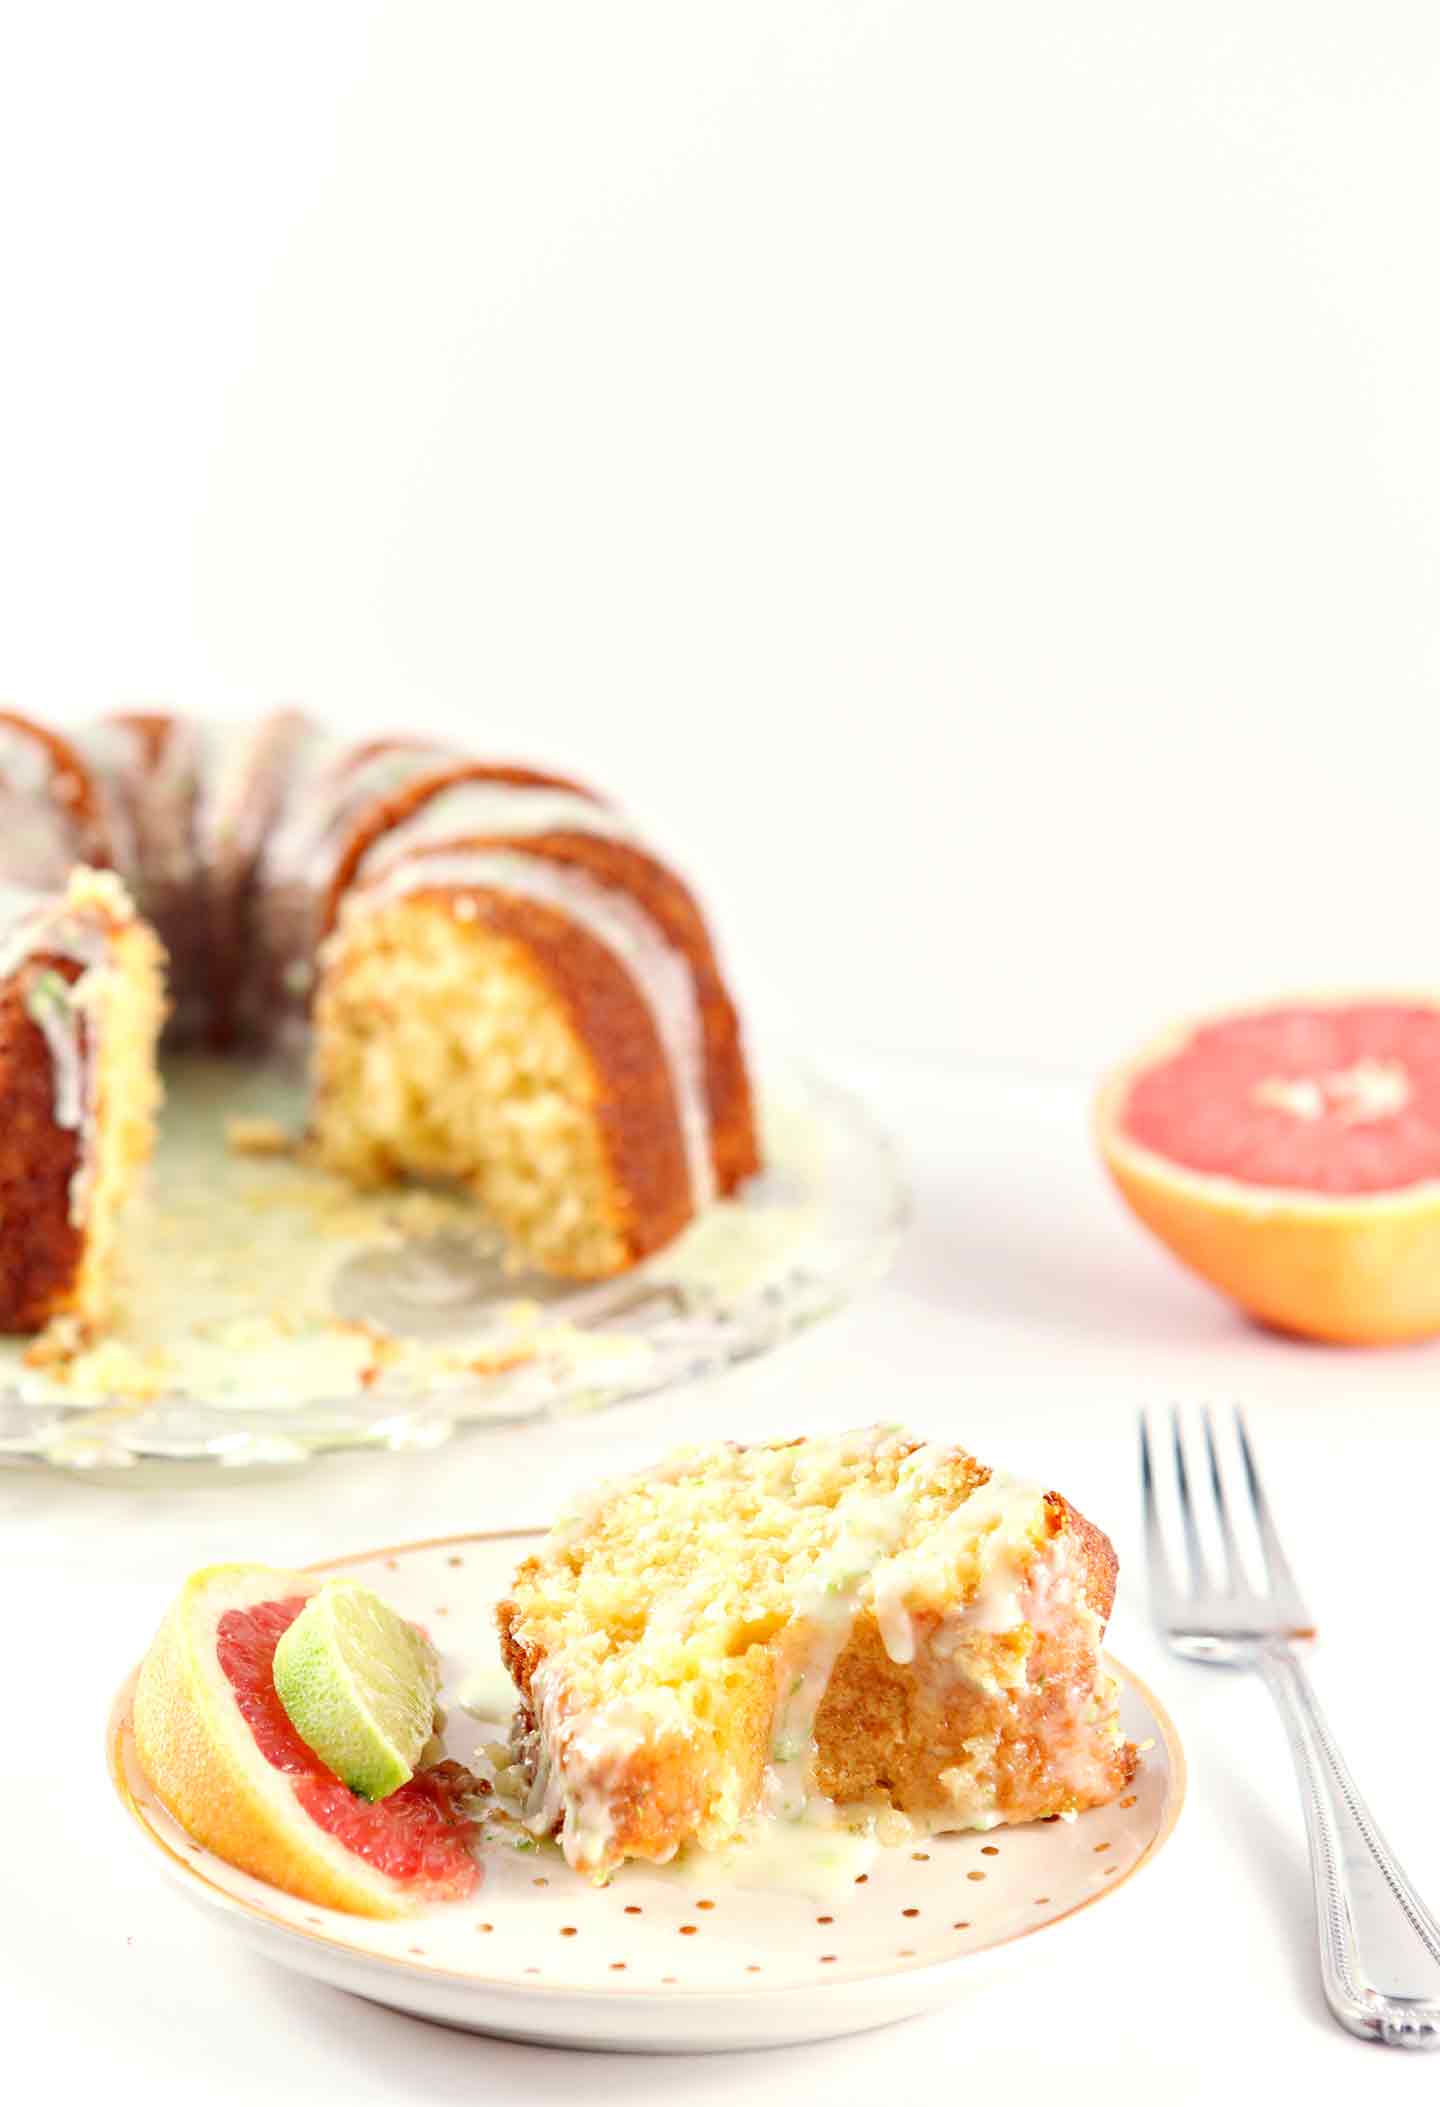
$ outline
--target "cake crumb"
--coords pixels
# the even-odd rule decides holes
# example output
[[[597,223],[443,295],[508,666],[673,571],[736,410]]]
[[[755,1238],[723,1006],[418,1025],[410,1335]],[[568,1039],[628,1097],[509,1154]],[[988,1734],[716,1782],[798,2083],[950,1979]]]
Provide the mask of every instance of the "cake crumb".
[[[231,1152],[238,1155],[272,1157],[290,1155],[295,1147],[294,1138],[278,1120],[264,1117],[229,1116],[225,1124],[226,1143]]]
[[[23,1365],[33,1368],[63,1368],[84,1351],[88,1343],[86,1328],[75,1313],[69,1312],[56,1317],[23,1351]]]

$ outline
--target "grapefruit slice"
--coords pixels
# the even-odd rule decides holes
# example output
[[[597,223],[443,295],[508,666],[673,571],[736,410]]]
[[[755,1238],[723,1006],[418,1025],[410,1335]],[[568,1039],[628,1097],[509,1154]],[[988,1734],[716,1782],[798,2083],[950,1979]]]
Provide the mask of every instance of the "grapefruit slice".
[[[1096,1114],[1100,1150],[1116,1184],[1142,1222],[1193,1270],[1264,1322],[1309,1338],[1356,1345],[1418,1340],[1440,1332],[1440,995],[1350,997],[1336,994],[1226,1014],[1179,1027],[1114,1074],[1102,1089]]]
[[[351,1792],[300,1739],[275,1690],[273,1664],[277,1642],[322,1584],[316,1576],[240,1564],[206,1568],[191,1577],[172,1606],[140,1669],[133,1706],[135,1744],[141,1767],[169,1811],[194,1839],[246,1872],[315,1903],[371,1917],[403,1916],[433,1901],[468,1895],[479,1879],[479,1866],[468,1848],[475,1826],[456,1809],[451,1765],[420,1772],[385,1799],[372,1804]]]

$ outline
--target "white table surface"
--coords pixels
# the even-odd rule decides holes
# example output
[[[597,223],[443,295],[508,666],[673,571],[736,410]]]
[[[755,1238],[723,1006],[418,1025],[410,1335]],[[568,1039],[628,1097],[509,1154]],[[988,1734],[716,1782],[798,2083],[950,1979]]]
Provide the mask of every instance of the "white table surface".
[[[1290,1344],[1251,1329],[1154,1251],[1111,1194],[1091,1155],[1085,1089],[1067,1082],[893,1060],[831,1064],[867,1094],[906,1147],[916,1206],[892,1280],[799,1340],[708,1385],[561,1426],[478,1434],[429,1456],[335,1456],[294,1477],[195,1480],[170,1490],[0,1472],[0,1580],[5,1598],[4,1773],[9,1796],[0,1923],[0,2097],[71,2095],[122,2102],[619,2101],[890,2103],[931,2097],[938,2084],[976,2098],[1199,2101],[1238,2084],[1245,2099],[1282,2085],[1298,2101],[1434,2095],[1440,2064],[1352,2043],[1328,2019],[1318,1990],[1301,1819],[1277,1720],[1256,1685],[1171,1661],[1147,1629],[1140,1567],[1133,1408],[1142,1399],[1244,1397],[1281,1520],[1323,1631],[1315,1677],[1364,1791],[1423,1893],[1440,1898],[1440,1827],[1435,1823],[1435,1547],[1440,1528],[1440,1346],[1365,1354]],[[1112,1643],[1174,1712],[1191,1761],[1190,1800],[1170,1847],[1049,1963],[1043,1939],[1026,1942],[1004,1981],[935,2016],[827,2045],[756,2054],[674,2060],[582,2055],[487,2041],[400,2018],[262,1962],[199,1917],[157,1880],[109,1799],[101,1748],[107,1703],[188,1569],[217,1558],[299,1563],[370,1544],[545,1519],[569,1488],[608,1468],[639,1464],[678,1438],[753,1437],[850,1425],[884,1415],[968,1444],[987,1461],[1045,1477],[1109,1531],[1122,1558]]]

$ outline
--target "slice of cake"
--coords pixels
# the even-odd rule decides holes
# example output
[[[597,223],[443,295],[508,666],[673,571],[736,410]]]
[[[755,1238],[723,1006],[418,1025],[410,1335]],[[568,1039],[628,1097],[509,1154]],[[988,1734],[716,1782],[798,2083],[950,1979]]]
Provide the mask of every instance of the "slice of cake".
[[[164,1012],[163,952],[114,874],[78,868],[60,893],[0,886],[0,1088],[6,1112],[0,1131],[0,1332],[29,1332],[64,1314],[84,1333],[94,1329],[108,1314],[122,1211],[150,1150],[159,1089],[154,1052]]]
[[[921,1443],[891,1426],[838,1436],[745,1448],[730,1444],[679,1450],[651,1472],[600,1489],[522,1565],[498,1613],[503,1654],[521,1696],[514,1742],[532,1781],[527,1818],[535,1833],[555,1833],[575,1869],[601,1879],[627,1857],[665,1862],[683,1845],[720,1846],[757,1818],[866,1821],[894,1809],[921,1831],[984,1827],[1076,1812],[1116,1796],[1138,1760],[1119,1727],[1116,1686],[1099,1654],[1117,1571],[1110,1542],[1056,1493],[992,1473],[960,1447]]]

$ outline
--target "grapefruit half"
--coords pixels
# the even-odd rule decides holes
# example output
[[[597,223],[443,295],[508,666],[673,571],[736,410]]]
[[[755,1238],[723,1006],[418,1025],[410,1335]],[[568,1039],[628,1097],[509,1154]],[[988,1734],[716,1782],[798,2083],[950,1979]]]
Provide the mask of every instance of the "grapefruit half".
[[[322,1583],[317,1576],[242,1564],[202,1569],[184,1585],[141,1666],[132,1709],[136,1753],[146,1776],[173,1816],[196,1841],[245,1871],[314,1903],[370,1917],[402,1917],[432,1901],[463,1897],[476,1886],[480,1869],[468,1846],[476,1826],[457,1811],[446,1765],[420,1772],[397,1791],[374,1804],[358,1797],[324,1766],[296,1733],[274,1688],[273,1659],[278,1640]]]
[[[1142,1222],[1194,1271],[1267,1324],[1314,1339],[1357,1345],[1412,1341],[1440,1333],[1440,994],[1392,996],[1320,996],[1214,1016],[1178,1027],[1111,1076],[1100,1093],[1096,1120],[1101,1153],[1118,1187]]]

